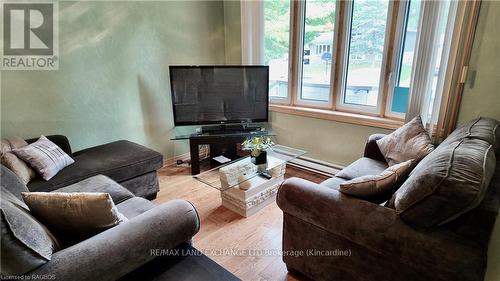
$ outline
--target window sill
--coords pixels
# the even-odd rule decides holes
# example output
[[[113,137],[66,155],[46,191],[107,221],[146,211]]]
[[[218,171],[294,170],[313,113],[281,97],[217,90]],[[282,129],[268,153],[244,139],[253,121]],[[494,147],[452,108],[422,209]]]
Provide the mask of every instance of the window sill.
[[[286,105],[270,104],[270,109],[272,112],[276,112],[307,117],[328,120],[352,124],[374,127],[388,129],[396,129],[403,125],[404,121],[394,119],[371,116],[366,115],[321,109]]]

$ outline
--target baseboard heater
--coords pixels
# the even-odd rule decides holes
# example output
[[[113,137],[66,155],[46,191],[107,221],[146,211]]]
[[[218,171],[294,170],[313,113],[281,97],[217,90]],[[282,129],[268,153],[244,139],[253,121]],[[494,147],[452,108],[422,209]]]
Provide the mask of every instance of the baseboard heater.
[[[311,158],[302,156],[287,163],[289,165],[305,170],[322,175],[331,177],[335,175],[339,171],[344,168],[342,166]],[[185,153],[166,160],[163,166],[172,166],[176,165],[177,160],[187,161],[191,158],[189,153]],[[200,159],[204,158],[209,153],[207,148],[202,148],[199,152]]]
[[[302,169],[319,174],[327,176],[332,177],[339,171],[343,168],[342,166],[333,164],[319,160],[307,157],[302,156],[287,163],[290,165]]]

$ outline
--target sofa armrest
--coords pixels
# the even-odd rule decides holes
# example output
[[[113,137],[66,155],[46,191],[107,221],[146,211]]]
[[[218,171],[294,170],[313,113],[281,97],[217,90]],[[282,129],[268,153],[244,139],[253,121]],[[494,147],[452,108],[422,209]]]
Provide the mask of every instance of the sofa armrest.
[[[158,206],[112,228],[70,247],[53,254],[51,260],[42,266],[26,275],[36,275],[51,274],[58,280],[115,280],[136,269],[154,258],[157,253],[156,249],[171,249],[182,243],[191,239],[199,231],[199,218],[196,210],[189,202],[182,200],[174,200]]]
[[[66,153],[70,156],[73,156],[72,153],[71,147],[69,141],[67,137],[63,135],[50,135],[45,137],[54,143],[59,147]],[[28,143],[32,143],[39,139],[37,138],[33,138],[25,140]]]
[[[373,134],[368,137],[368,138],[364,151],[364,157],[366,157],[379,161],[386,162],[385,158],[382,154],[376,142],[378,140],[384,137],[386,135],[384,134]]]
[[[441,228],[429,229],[414,228],[401,220],[395,210],[342,194],[336,190],[310,182],[306,180],[297,178],[290,178],[283,183],[278,192],[277,202],[282,211],[290,217],[299,219],[324,230],[332,235],[352,242],[370,251],[411,265],[416,260],[432,267],[455,268],[462,265],[467,268],[467,262],[476,262],[473,257],[481,256],[480,251],[472,241],[467,241],[449,231]],[[470,261],[462,258],[466,256],[471,257]]]

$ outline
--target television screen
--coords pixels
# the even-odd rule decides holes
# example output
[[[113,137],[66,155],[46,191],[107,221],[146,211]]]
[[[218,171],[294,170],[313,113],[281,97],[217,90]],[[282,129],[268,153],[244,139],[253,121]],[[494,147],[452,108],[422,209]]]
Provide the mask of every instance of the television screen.
[[[264,122],[268,120],[268,94],[269,72],[268,66],[170,66],[170,76],[174,121],[175,125],[189,125],[223,123],[238,123],[250,121],[255,122]]]

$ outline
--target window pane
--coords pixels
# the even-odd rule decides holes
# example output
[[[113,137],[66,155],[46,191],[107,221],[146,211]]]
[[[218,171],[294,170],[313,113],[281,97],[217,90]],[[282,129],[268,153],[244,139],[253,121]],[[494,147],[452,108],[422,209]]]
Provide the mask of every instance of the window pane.
[[[286,98],[288,91],[288,65],[289,43],[290,21],[290,1],[286,0],[279,0],[275,1],[264,1],[264,11],[265,21],[264,25],[265,31],[265,48],[264,52],[265,60],[265,64],[269,66],[269,94],[271,98]]]
[[[302,85],[300,97],[302,100],[329,101],[331,69],[334,32],[335,14],[335,1],[325,0],[313,0],[305,2],[305,18],[303,47],[304,53],[302,69]]]
[[[400,66],[397,86],[404,87],[410,87],[411,72],[413,63],[414,52],[416,44],[416,37],[418,26],[420,10],[421,5],[420,0],[413,0],[408,3],[409,6],[406,23],[406,29],[404,33],[404,40],[400,60]]]
[[[364,0],[354,0],[353,3],[351,25],[351,29],[349,41],[349,50],[346,85],[344,99],[344,103],[361,105],[376,106],[378,101],[379,88],[386,27],[387,26],[388,0],[376,1]]]
[[[398,71],[393,92],[391,111],[393,112],[406,113],[408,104],[410,83],[411,79],[414,54],[416,46],[416,36],[419,22],[420,10],[421,5],[420,0],[412,0],[407,3],[409,5],[407,10],[404,29],[402,35],[402,44],[399,57]]]

